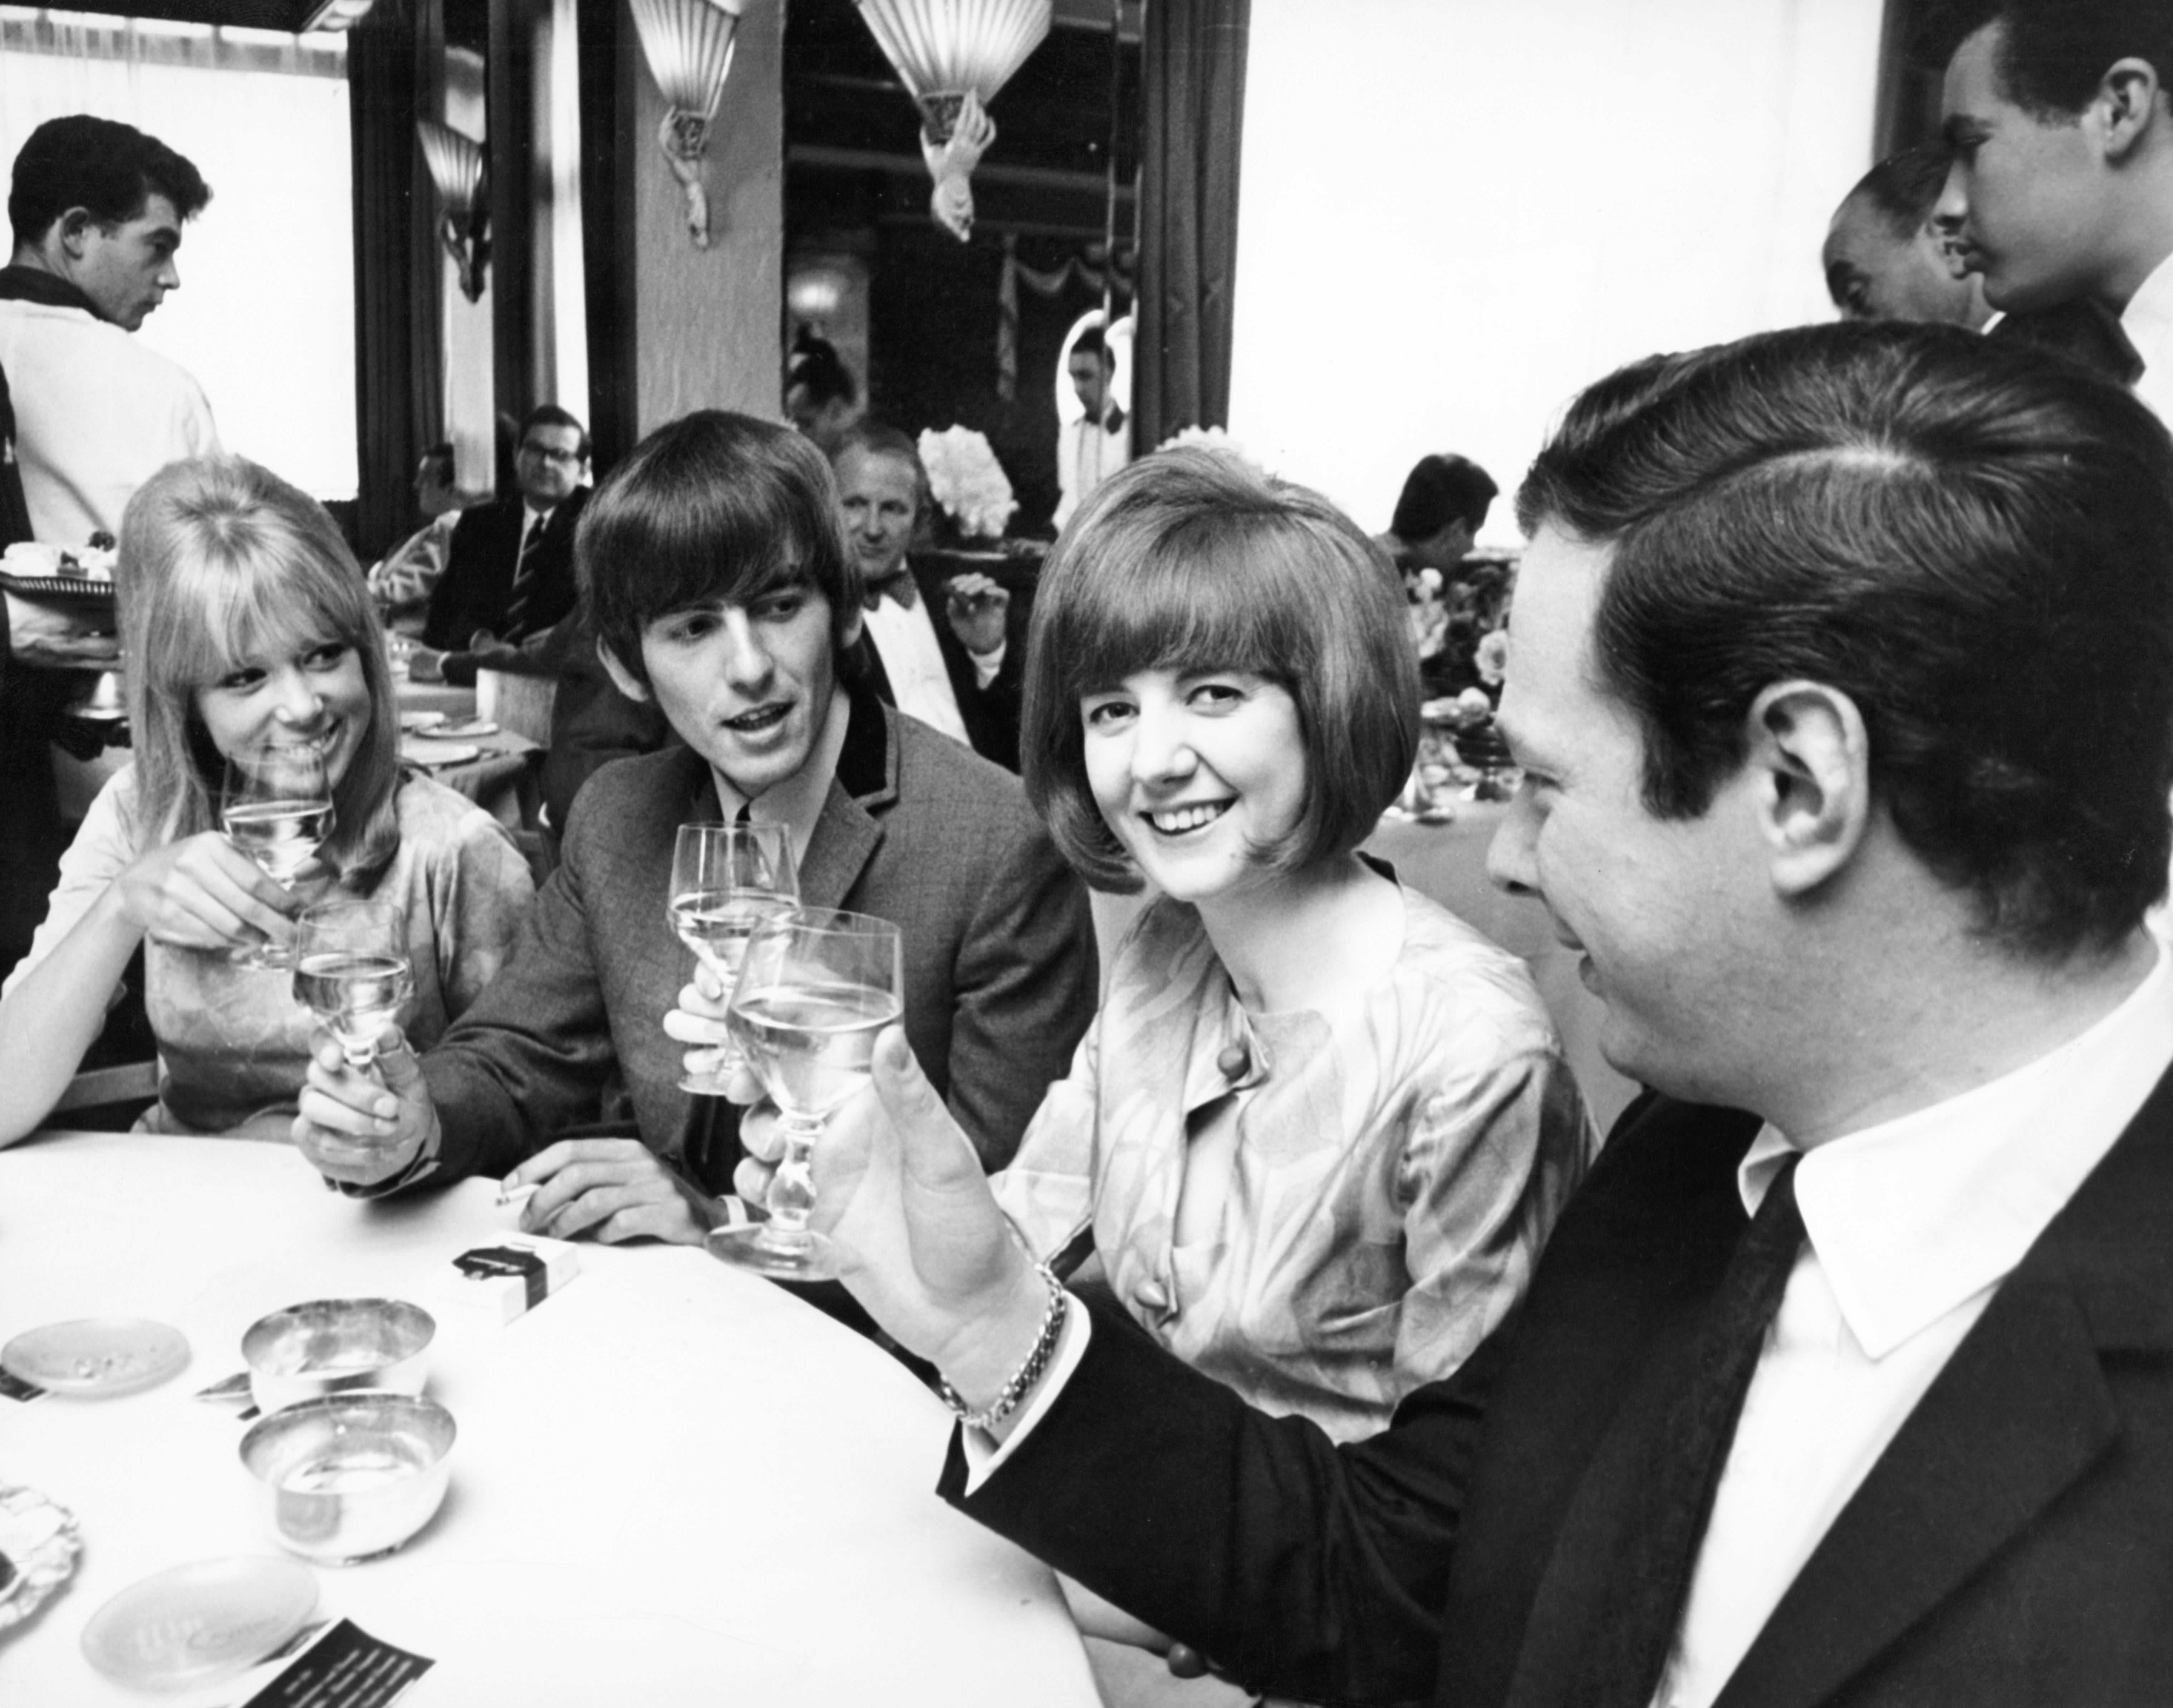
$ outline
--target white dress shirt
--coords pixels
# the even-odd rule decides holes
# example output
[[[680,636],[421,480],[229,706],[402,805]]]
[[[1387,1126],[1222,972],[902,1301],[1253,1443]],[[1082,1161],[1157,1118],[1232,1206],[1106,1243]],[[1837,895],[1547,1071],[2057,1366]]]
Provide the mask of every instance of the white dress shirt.
[[[81,545],[94,530],[118,533],[123,508],[139,485],[171,461],[216,452],[220,446],[208,405],[195,379],[177,365],[141,343],[134,336],[80,309],[13,299],[0,302],[0,370],[7,375],[17,419],[17,453],[24,495],[35,538],[66,545]]]
[[[801,768],[753,798],[748,808],[752,822],[783,824],[789,828],[795,869],[803,862],[827,799],[849,727],[851,703],[841,688],[833,693],[824,725]],[[712,778],[725,822],[732,822],[748,799],[712,767]]]
[[[1113,428],[1083,417],[1063,427],[1060,435],[1058,468],[1060,499],[1052,521],[1060,531],[1083,501],[1101,482],[1126,466],[1131,458],[1130,418],[1120,418],[1120,424]]]
[[[2152,272],[2121,313],[2121,327],[2145,365],[2134,386],[2135,393],[2164,421],[2173,425],[2173,256],[2169,256]]]
[[[910,608],[887,597],[865,613],[865,627],[881,658],[898,709],[962,743],[968,743],[968,734],[935,632],[928,600],[918,597]]]
[[[2173,958],[2161,947],[2154,969],[2117,1009],[2079,1038],[2019,1070],[1928,1109],[1820,1145],[1804,1154],[1795,1182],[1808,1235],[1750,1386],[1695,1570],[1675,1645],[1654,1700],[1659,1708],[1702,1708],[1713,1701],[1793,1579],[2008,1275],[2120,1136],[2173,1060]],[[1745,1154],[1739,1180],[1746,1209],[1754,1212],[1792,1146],[1769,1125]]]

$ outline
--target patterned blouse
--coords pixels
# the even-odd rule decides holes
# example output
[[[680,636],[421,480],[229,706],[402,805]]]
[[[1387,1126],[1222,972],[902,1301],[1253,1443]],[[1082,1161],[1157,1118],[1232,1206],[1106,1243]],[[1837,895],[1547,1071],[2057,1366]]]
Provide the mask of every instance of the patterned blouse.
[[[182,1134],[220,1134],[256,1122],[251,1137],[283,1137],[303,1079],[313,1016],[294,1001],[291,972],[236,965],[225,954],[146,941],[146,1012],[160,1053],[160,1101],[138,1123],[143,1129]],[[498,821],[459,793],[426,778],[408,777],[396,797],[400,846],[371,894],[404,908],[416,993],[402,1011],[401,1025],[417,1051],[429,1047],[493,978],[510,952],[516,928],[534,896],[527,864]],[[132,830],[135,773],[131,766],[116,774],[94,800],[62,863],[61,876],[30,951],[7,980],[9,990],[59,943],[140,850]],[[328,878],[303,883],[305,900],[322,900],[332,888]]]
[[[1388,975],[1341,1024],[1310,1011],[1248,1014],[1192,907],[1162,898],[1148,907],[1118,947],[1103,1005],[1066,1078],[1053,1087],[995,1189],[1005,1209],[1036,1255],[1054,1257],[1086,1235],[1118,1298],[1166,1348],[1273,1414],[1305,1414],[1339,1440],[1377,1433],[1412,1387],[1449,1374],[1506,1318],[1527,1287],[1540,1246],[1593,1153],[1597,1141],[1548,1018],[1521,962],[1428,900],[1405,887],[1404,944]],[[1174,1240],[1189,1135],[1235,1108],[1233,1175],[1214,1238],[1187,1246]]]

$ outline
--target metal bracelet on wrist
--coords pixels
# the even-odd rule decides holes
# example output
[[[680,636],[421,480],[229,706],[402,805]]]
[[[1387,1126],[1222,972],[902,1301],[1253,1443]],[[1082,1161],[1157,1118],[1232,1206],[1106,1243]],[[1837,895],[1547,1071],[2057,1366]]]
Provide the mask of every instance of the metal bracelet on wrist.
[[[1069,1307],[1069,1295],[1047,1262],[1036,1263],[1035,1270],[1049,1289],[1048,1304],[1036,1341],[1018,1368],[1011,1374],[989,1407],[979,1412],[970,1412],[946,1378],[938,1372],[938,1388],[940,1396],[965,1428],[989,1431],[1013,1413],[1047,1369],[1055,1352]]]

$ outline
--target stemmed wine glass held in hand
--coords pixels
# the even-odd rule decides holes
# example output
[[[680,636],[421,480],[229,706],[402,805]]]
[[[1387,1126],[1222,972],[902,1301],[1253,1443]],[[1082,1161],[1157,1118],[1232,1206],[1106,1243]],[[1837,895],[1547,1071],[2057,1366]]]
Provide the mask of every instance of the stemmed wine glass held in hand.
[[[299,741],[258,746],[234,753],[228,759],[221,807],[222,825],[229,839],[283,888],[288,889],[333,830],[335,814],[325,750],[320,743]],[[234,958],[242,965],[282,969],[293,964],[292,950],[267,943],[239,952]]]
[[[747,942],[758,925],[792,907],[799,890],[789,830],[785,825],[744,822],[735,824],[692,824],[680,826],[675,846],[668,911],[672,928],[721,986],[720,997],[728,1002],[733,992]],[[720,1047],[709,1073],[687,1073],[679,1089],[698,1095],[723,1096],[739,1060],[730,1044]]]
[[[840,1271],[835,1243],[807,1225],[815,1199],[811,1157],[829,1115],[869,1081],[876,1035],[902,1013],[902,957],[898,928],[888,922],[849,911],[794,910],[762,925],[749,942],[729,1013],[729,1025],[764,1089],[779,1110],[784,1148],[768,1193],[768,1221],[717,1230],[708,1236],[709,1249],[720,1259],[777,1279],[833,1279]]]
[[[297,922],[294,991],[296,1000],[313,1012],[339,1043],[348,1066],[358,1071],[366,1069],[375,1059],[380,1038],[396,1024],[400,1010],[414,992],[403,911],[390,903],[343,898],[320,903],[305,911]]]

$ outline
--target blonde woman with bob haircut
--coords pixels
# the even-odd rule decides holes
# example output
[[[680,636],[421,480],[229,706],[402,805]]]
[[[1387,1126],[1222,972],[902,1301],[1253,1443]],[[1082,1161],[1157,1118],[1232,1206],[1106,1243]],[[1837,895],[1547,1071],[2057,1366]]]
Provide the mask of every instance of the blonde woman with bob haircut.
[[[288,938],[301,907],[338,892],[394,902],[405,911],[416,990],[405,1033],[423,1048],[477,997],[503,962],[533,888],[525,862],[496,821],[454,791],[401,769],[397,715],[381,630],[356,562],[324,507],[266,469],[236,457],[171,463],[138,489],[125,511],[116,577],[134,758],[95,798],[70,849],[33,948],[0,988],[0,1144],[23,1138],[49,1112],[98,1034],[137,944],[145,947],[145,1007],[159,1048],[161,1100],[140,1124],[154,1131],[286,1138],[306,1065],[312,1017],[292,998],[289,972],[237,964],[235,951]],[[255,747],[299,741],[322,744],[332,786],[336,824],[311,872],[283,890],[220,832],[216,804],[225,761]]]
[[[1356,851],[1407,779],[1416,749],[1419,689],[1399,585],[1379,549],[1327,500],[1219,452],[1173,450],[1137,462],[1098,488],[1056,544],[1036,592],[1022,746],[1027,790],[1069,861],[1098,889],[1158,891],[1115,949],[1102,1008],[1065,1079],[1053,1087],[995,1191],[1029,1248],[1059,1267],[1091,1262],[1138,1322],[1169,1349],[1272,1413],[1305,1414],[1340,1440],[1378,1432],[1410,1389],[1451,1373],[1510,1313],[1593,1148],[1591,1128],[1553,1030],[1522,963]]]

